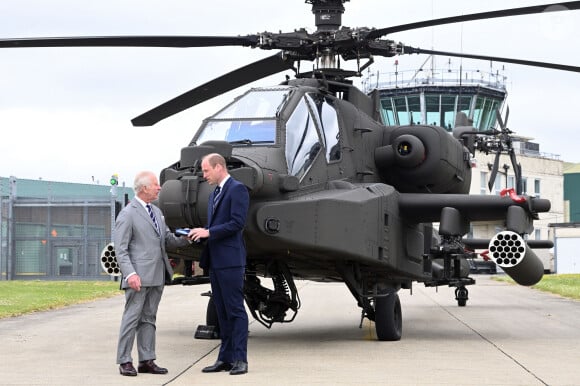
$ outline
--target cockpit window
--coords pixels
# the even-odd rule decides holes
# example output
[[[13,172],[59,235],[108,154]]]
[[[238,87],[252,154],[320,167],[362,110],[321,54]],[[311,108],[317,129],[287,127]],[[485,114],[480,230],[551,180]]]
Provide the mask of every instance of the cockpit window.
[[[231,104],[210,118],[201,129],[196,141],[199,144],[211,140],[227,141],[231,143],[248,145],[257,144],[274,144],[276,140],[276,118],[281,110],[290,92],[290,88],[282,87],[269,89],[254,89],[240,97]]]
[[[327,162],[330,162],[339,160],[341,156],[341,151],[339,141],[339,127],[337,113],[332,99],[319,94],[310,93],[305,96],[312,107],[312,109],[315,113],[315,117],[318,127],[321,128],[324,147],[326,148],[326,158]]]
[[[275,118],[281,107],[282,103],[286,101],[286,96],[289,92],[288,88],[277,89],[256,89],[249,92],[242,96],[233,103],[218,113],[212,118],[217,119],[229,119],[252,118]]]
[[[286,157],[289,175],[297,176],[300,180],[308,170],[316,156],[322,147],[317,133],[315,125],[304,98],[301,100],[288,120],[286,126]]]
[[[276,140],[276,120],[245,120],[233,121],[229,120],[225,121],[213,120],[208,121],[201,135],[197,138],[197,143],[202,143],[211,140],[218,140],[241,144],[262,144],[266,143],[273,144]]]

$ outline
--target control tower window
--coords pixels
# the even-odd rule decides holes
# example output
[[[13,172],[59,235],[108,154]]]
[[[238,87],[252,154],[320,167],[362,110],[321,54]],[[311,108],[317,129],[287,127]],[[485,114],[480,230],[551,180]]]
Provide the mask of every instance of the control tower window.
[[[322,147],[319,139],[314,121],[310,113],[305,99],[301,99],[294,111],[286,123],[286,147],[285,151],[288,169],[288,174],[296,176],[300,179],[306,174],[313,162]]]
[[[398,123],[400,125],[409,125],[410,123],[410,118],[408,112],[406,101],[406,99],[403,95],[403,97],[399,97],[393,98],[393,100],[397,117]]]
[[[440,125],[449,131],[451,131],[454,125],[455,119],[455,114],[456,108],[455,104],[456,100],[456,96],[441,95],[441,120]]]
[[[418,96],[407,96],[407,100],[409,115],[412,123],[415,124],[420,124],[422,123],[421,112],[421,108],[420,97]]]
[[[440,95],[425,95],[426,113],[426,124],[431,125],[440,125]]]
[[[472,96],[445,95],[437,94],[427,94],[425,97],[427,115],[427,124],[440,126],[445,128],[447,131],[451,131],[455,126],[455,122],[457,111],[461,111],[469,115]]]
[[[497,99],[488,97],[478,97],[476,101],[473,116],[473,125],[480,130],[487,130],[491,128],[494,124],[496,120],[496,112],[500,105],[502,101]]]
[[[383,119],[386,125],[401,125],[420,124],[422,123],[421,114],[421,104],[419,95],[415,95],[411,96],[407,96],[395,97],[387,99],[383,99],[381,102]]]
[[[383,121],[386,125],[391,126],[397,125],[394,114],[394,107],[392,103],[392,98],[381,99],[381,113],[383,120]]]

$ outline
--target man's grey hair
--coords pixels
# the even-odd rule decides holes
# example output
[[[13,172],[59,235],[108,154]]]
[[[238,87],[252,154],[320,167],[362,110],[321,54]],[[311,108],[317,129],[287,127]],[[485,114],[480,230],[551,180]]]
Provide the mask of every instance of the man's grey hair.
[[[133,188],[135,192],[135,193],[139,193],[143,188],[150,185],[152,181],[152,177],[154,177],[155,176],[153,172],[147,171],[142,171],[137,174],[134,180],[134,183]]]

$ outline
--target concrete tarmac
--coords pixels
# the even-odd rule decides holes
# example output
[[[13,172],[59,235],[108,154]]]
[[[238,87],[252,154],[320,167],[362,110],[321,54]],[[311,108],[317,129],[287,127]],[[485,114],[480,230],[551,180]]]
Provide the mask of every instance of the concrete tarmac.
[[[200,369],[215,362],[220,341],[192,339],[196,326],[205,323],[206,298],[199,295],[209,289],[209,285],[188,287],[174,286],[166,288],[160,307],[157,325],[157,364],[170,369],[167,375],[140,374],[136,377],[120,377],[115,360],[116,345],[124,298],[119,296],[58,310],[0,320],[0,385],[9,385],[282,385],[580,385],[580,303],[524,287],[499,282],[477,275],[475,287],[471,285],[467,307],[458,307],[451,287],[427,288],[416,284],[412,291],[400,290],[403,315],[403,339],[398,342],[377,342],[373,324],[366,319],[360,329],[360,310],[344,285],[298,281],[302,307],[293,323],[275,325],[269,330],[250,318],[249,357],[249,374],[233,376],[226,372],[205,375]]]

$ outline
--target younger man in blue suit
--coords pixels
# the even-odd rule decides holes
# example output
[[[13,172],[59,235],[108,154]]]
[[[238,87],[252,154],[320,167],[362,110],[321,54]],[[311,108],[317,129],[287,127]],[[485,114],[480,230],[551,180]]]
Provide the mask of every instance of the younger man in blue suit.
[[[200,259],[200,267],[209,271],[213,299],[216,309],[220,328],[221,344],[219,355],[214,365],[203,368],[202,372],[212,372],[229,371],[231,375],[243,374],[248,372],[247,353],[248,319],[244,304],[244,279],[246,260],[246,253],[242,232],[245,224],[249,206],[249,195],[246,187],[229,175],[225,160],[220,154],[213,153],[203,157],[201,165],[204,178],[212,185],[216,185],[216,189],[210,196],[208,206],[208,221],[207,228],[193,228],[188,235],[191,240],[207,239],[206,245]]]

